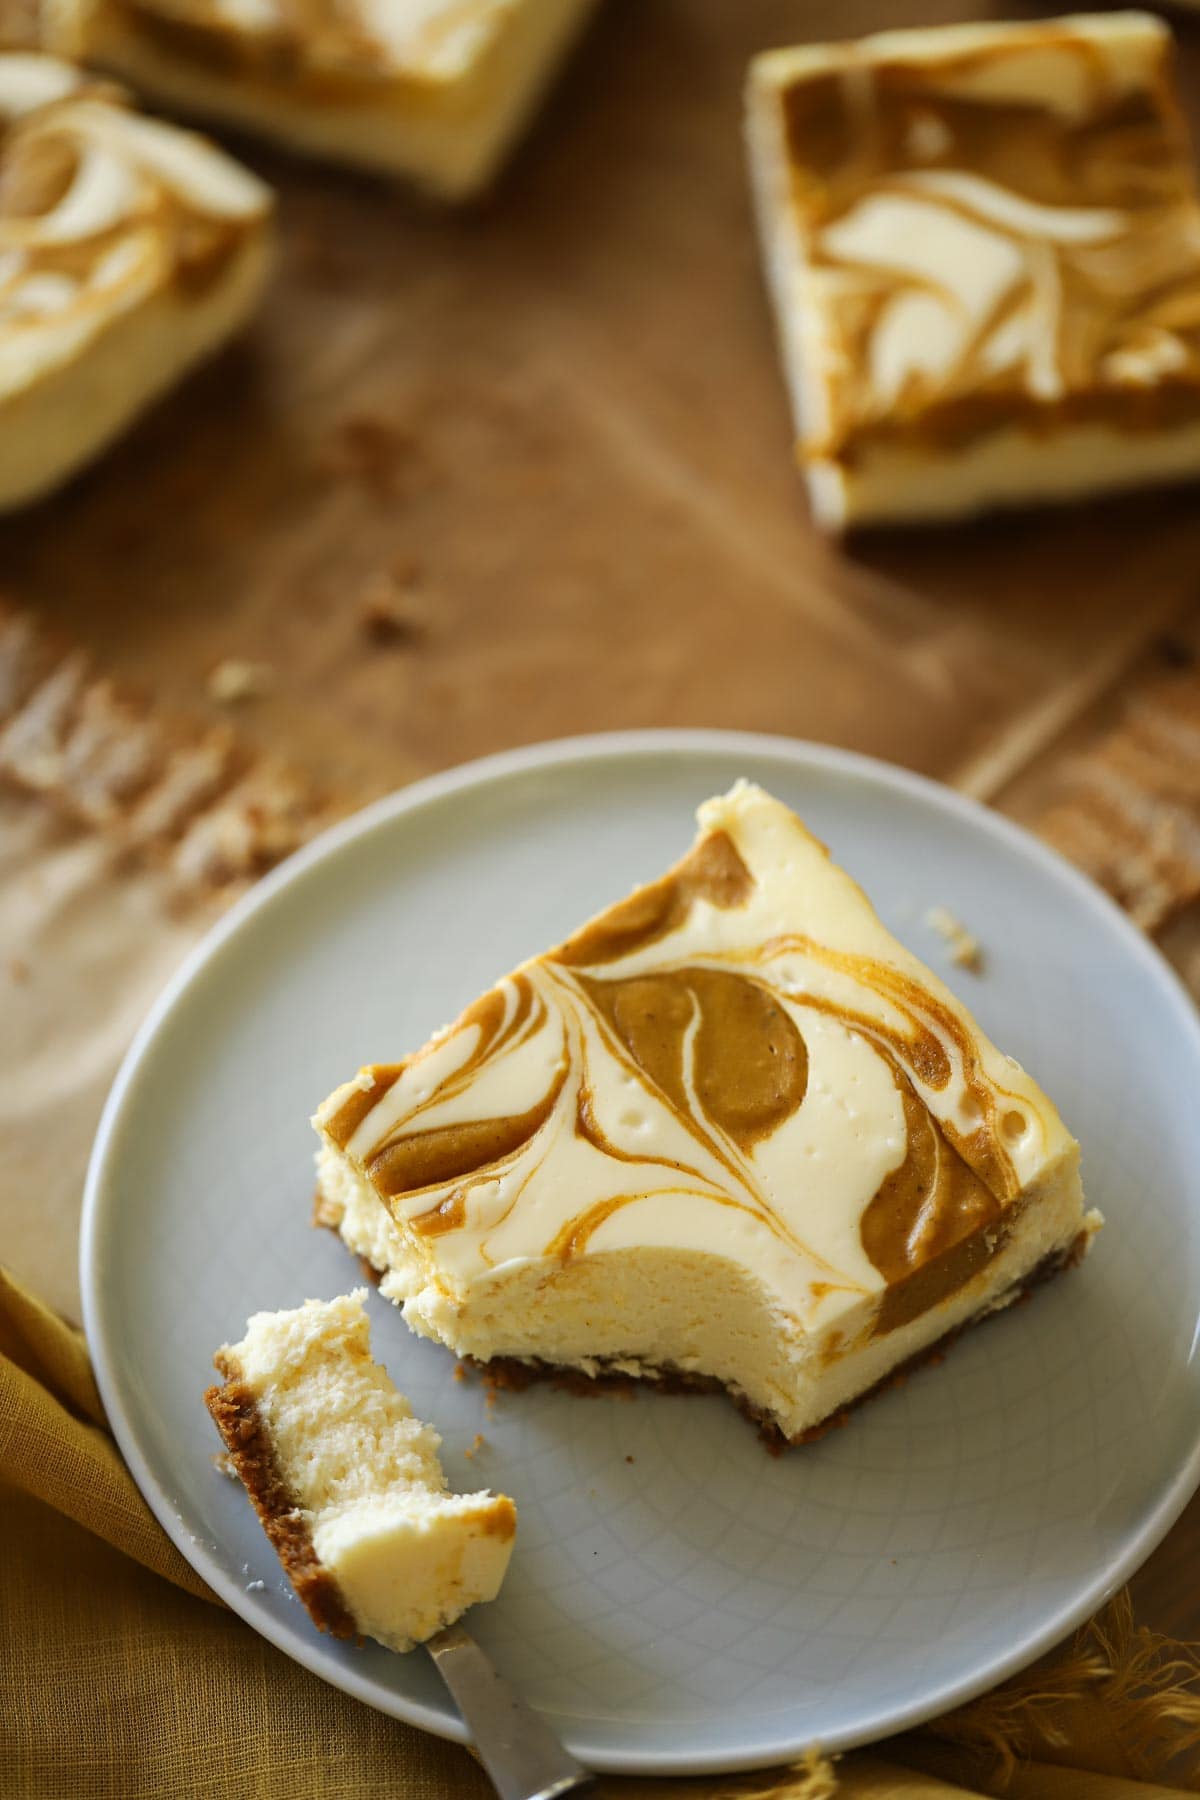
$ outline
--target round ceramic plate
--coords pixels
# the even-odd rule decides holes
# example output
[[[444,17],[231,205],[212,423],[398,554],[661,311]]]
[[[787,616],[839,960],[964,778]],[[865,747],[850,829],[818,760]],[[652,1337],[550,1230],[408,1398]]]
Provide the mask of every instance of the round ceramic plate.
[[[750,1768],[790,1757],[814,1740],[838,1750],[923,1720],[1024,1665],[1097,1607],[1166,1532],[1199,1476],[1200,1032],[1191,1004],[1155,952],[1097,890],[1017,829],[928,782],[848,754],[750,735],[653,733],[552,744],[488,760],[408,789],[327,834],[261,884],[204,943],[155,1008],[114,1084],[88,1178],[83,1252],[86,1322],[100,1384],[120,1445],[155,1512],[187,1558],[240,1615],[297,1660],[363,1701],[450,1738],[465,1732],[428,1659],[323,1639],[293,1596],[240,1489],[213,1470],[217,1440],[201,1400],[216,1345],[241,1335],[246,1315],[348,1290],[361,1273],[334,1235],[310,1227],[312,1111],[358,1065],[409,1051],[506,969],[662,869],[689,845],[695,805],[746,775],[794,806],[874,898],[888,926],[949,981],[992,1036],[1045,1084],[1082,1143],[1087,1194],[1109,1220],[1085,1266],[959,1343],[946,1361],[875,1399],[827,1439],[774,1459],[721,1396],[580,1397],[541,1386],[488,1404],[480,1382],[459,1383],[450,1353],[409,1333],[398,1311],[371,1291],[373,1347],[421,1416],[438,1424],[451,1484],[507,1491],[520,1506],[518,1541],[502,1596],[469,1620],[487,1651],[585,1763],[599,1770],[665,1774]],[[985,946],[983,974],[955,969],[924,915],[935,904],[957,914]]]

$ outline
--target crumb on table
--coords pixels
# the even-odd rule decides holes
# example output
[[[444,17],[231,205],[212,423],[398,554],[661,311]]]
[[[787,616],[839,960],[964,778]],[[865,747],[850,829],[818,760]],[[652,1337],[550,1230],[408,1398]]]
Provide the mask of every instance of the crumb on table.
[[[398,564],[389,569],[378,570],[368,578],[359,599],[358,618],[360,627],[371,641],[379,645],[394,645],[408,642],[417,637],[428,622],[428,609],[426,599],[418,587],[415,567],[410,564]]]
[[[259,698],[270,691],[274,683],[273,671],[269,664],[227,657],[218,663],[209,674],[207,686],[210,699],[219,704],[233,705]]]

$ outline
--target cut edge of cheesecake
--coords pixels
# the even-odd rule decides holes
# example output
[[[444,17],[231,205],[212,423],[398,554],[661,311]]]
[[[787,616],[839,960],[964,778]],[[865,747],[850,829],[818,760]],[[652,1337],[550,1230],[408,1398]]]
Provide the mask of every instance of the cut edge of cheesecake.
[[[634,1383],[668,1395],[708,1394],[729,1396],[772,1454],[814,1443],[847,1424],[858,1408],[892,1388],[901,1386],[920,1369],[938,1364],[969,1328],[982,1324],[1029,1298],[1050,1280],[1079,1266],[1103,1220],[1095,1210],[1085,1215],[1081,1229],[1069,1243],[1048,1253],[1031,1271],[988,1304],[888,1369],[880,1378],[795,1435],[788,1436],[772,1414],[718,1378],[669,1368],[631,1373],[628,1368],[608,1368],[601,1362],[590,1376],[577,1367],[541,1362],[531,1358],[497,1357],[484,1362],[466,1356],[461,1362],[496,1390],[518,1392],[535,1383],[547,1383],[583,1396],[629,1391]],[[361,1258],[364,1274],[378,1286],[383,1274]],[[337,1231],[336,1222],[320,1216],[313,1221]]]
[[[203,1396],[227,1453],[292,1586],[319,1629],[341,1639],[368,1637],[402,1653],[460,1617],[469,1606],[495,1598],[507,1569],[518,1519],[512,1499],[485,1491],[465,1495],[449,1492],[438,1456],[439,1436],[413,1415],[411,1405],[372,1357],[362,1289],[328,1302],[309,1300],[296,1310],[254,1314],[240,1343],[220,1347],[213,1361],[223,1380]]]
[[[1084,1209],[1077,1144],[1040,1088],[1009,1058],[1003,1057],[941,981],[886,931],[863,892],[787,809],[760,791],[740,783],[731,794],[700,808],[700,834],[691,851],[664,877],[609,908],[556,949],[520,967],[574,954],[618,920],[635,916],[689,874],[711,837],[731,833],[753,869],[760,866],[747,834],[784,830],[792,859],[807,860],[807,877],[824,884],[832,932],[882,957],[897,979],[919,980],[923,995],[963,1032],[1000,1093],[1009,1094],[1043,1148],[1013,1171],[1001,1212],[974,1232],[948,1286],[932,1260],[912,1278],[867,1296],[858,1310],[807,1333],[752,1271],[723,1258],[658,1245],[639,1250],[637,1268],[619,1251],[503,1268],[462,1297],[451,1271],[438,1267],[436,1245],[444,1240],[410,1228],[370,1179],[363,1162],[340,1141],[336,1121],[368,1115],[379,1076],[386,1083],[451,1041],[463,1022],[448,1027],[405,1064],[369,1067],[333,1093],[313,1121],[319,1131],[317,1222],[333,1227],[417,1332],[437,1339],[508,1386],[540,1374],[590,1382],[633,1378],[670,1388],[721,1388],[776,1441],[800,1443],[819,1435],[851,1407],[956,1337],[967,1324],[1004,1308],[1052,1274],[1079,1262],[1102,1220]],[[603,1331],[613,1327],[609,1287],[619,1280],[625,1316],[632,1307],[659,1321],[654,1347],[604,1343]],[[573,1310],[596,1324],[596,1344],[588,1355],[555,1317]],[[688,1357],[673,1357],[663,1349],[689,1310],[705,1322],[692,1327]],[[497,1308],[527,1321],[519,1347],[495,1331]],[[745,1366],[740,1373],[721,1347],[736,1340]],[[879,1328],[885,1299],[894,1317]]]
[[[1020,1272],[983,1302],[969,1291],[948,1307],[921,1315],[931,1330],[914,1321],[904,1351],[897,1356],[895,1338],[883,1340],[869,1370],[862,1367],[837,1387],[828,1386],[808,1418],[787,1426],[758,1393],[728,1377],[697,1372],[663,1357],[645,1363],[620,1352],[559,1360],[538,1355],[467,1348],[447,1340],[407,1303],[425,1281],[409,1244],[368,1182],[327,1146],[317,1152],[318,1179],[313,1208],[313,1225],[333,1232],[356,1259],[364,1277],[401,1311],[411,1329],[449,1347],[461,1363],[496,1389],[518,1391],[535,1382],[548,1382],[582,1396],[630,1389],[631,1383],[671,1395],[725,1394],[756,1429],[771,1451],[811,1444],[843,1425],[858,1408],[927,1365],[935,1365],[969,1328],[994,1318],[1083,1261],[1104,1221],[1100,1211],[1077,1206],[1078,1175],[1067,1169],[1053,1192],[1044,1196],[1066,1229],[1049,1234],[1048,1246],[1030,1255],[1021,1241],[1010,1248],[1008,1264]],[[536,1286],[526,1297],[536,1305]]]

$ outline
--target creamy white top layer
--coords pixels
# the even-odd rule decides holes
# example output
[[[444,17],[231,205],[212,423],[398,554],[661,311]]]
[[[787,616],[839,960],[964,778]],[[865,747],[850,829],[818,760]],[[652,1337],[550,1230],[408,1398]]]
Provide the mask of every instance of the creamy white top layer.
[[[49,58],[0,55],[0,399],[76,358],[107,324],[155,294],[171,291],[184,303],[189,292],[203,292],[249,231],[261,229],[272,207],[270,189],[203,138],[129,112],[114,89],[97,87],[73,69]]]
[[[701,810],[698,846],[673,875],[587,927],[559,950],[524,965],[404,1066],[367,1070],[332,1096],[315,1121],[368,1177],[427,1259],[429,1276],[457,1295],[513,1264],[653,1246],[725,1256],[750,1269],[788,1312],[813,1328],[940,1253],[1077,1152],[1074,1142],[1038,1085],[988,1041],[943,984],[885,930],[859,888],[783,805],[742,783]],[[888,1226],[889,1194],[901,1208],[902,1227]]]
[[[755,61],[751,84],[755,152],[767,165],[780,306],[806,315],[785,327],[806,448],[825,451],[872,425],[921,420],[942,402],[1008,393],[1028,406],[1052,406],[1091,390],[1143,397],[1169,380],[1200,384],[1200,220],[1187,141],[1169,79],[1170,33],[1157,17],[1130,12],[1015,26],[970,25],[886,33],[856,42],[768,53]],[[970,421],[961,405],[951,424],[961,432]]]

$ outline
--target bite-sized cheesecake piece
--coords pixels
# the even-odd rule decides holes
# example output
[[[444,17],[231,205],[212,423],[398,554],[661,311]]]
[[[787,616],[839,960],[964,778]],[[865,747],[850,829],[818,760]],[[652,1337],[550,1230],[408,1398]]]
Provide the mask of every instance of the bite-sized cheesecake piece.
[[[1081,1254],[1100,1219],[1084,1213],[1076,1143],[1033,1078],[995,1048],[948,989],[884,928],[864,894],[786,807],[756,787],[744,784],[701,808],[695,847],[665,876],[607,910],[557,948],[522,965],[406,1061],[365,1067],[317,1113],[319,1216],[376,1269],[410,1326],[466,1357],[722,1385],[773,1432],[798,1441],[929,1346]]]
[[[49,57],[0,54],[0,511],[42,497],[100,452],[148,405],[240,327],[258,302],[268,264],[272,195],[264,185],[206,140],[131,112],[118,92]]]
[[[470,1605],[495,1598],[507,1569],[517,1523],[512,1500],[485,1492],[462,1495],[449,1492],[437,1454],[440,1440],[392,1384],[385,1369],[371,1360],[364,1290],[327,1302],[310,1300],[295,1310],[253,1315],[241,1343],[222,1347],[214,1361],[225,1382],[208,1390],[205,1401],[285,1571],[318,1627],[339,1637],[370,1636],[397,1652],[409,1649],[459,1617]]]
[[[1200,472],[1200,215],[1191,150],[1172,82],[1172,40],[1164,23],[1146,13],[1126,12],[1014,25],[973,24],[887,33],[858,41],[767,52],[750,65],[748,135],[765,257],[798,432],[798,451],[817,521],[828,527],[967,514],[994,506],[1058,500]]]
[[[311,0],[300,9],[282,0],[40,0],[47,46],[119,75],[146,96],[174,110],[266,135],[300,152],[412,180],[443,199],[462,200],[487,185],[532,113],[561,58],[595,4],[595,0]]]

